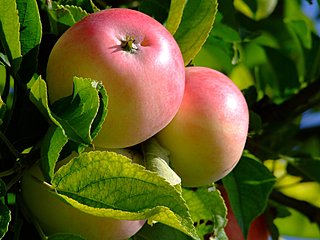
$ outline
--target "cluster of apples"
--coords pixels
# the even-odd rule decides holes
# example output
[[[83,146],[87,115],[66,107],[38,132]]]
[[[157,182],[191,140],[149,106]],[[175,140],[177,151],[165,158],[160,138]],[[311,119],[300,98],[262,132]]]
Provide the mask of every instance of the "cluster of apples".
[[[215,70],[203,67],[185,67],[182,54],[173,36],[168,32],[164,26],[152,18],[138,11],[114,8],[97,12],[86,17],[66,31],[59,39],[53,48],[48,61],[46,78],[48,89],[49,99],[51,103],[73,93],[73,76],[90,78],[102,82],[108,94],[108,115],[99,134],[94,140],[94,145],[99,148],[111,149],[116,148],[125,148],[139,144],[152,137],[156,138],[163,147],[170,151],[170,164],[175,172],[180,176],[184,187],[198,187],[217,181],[229,173],[240,159],[247,137],[249,117],[247,104],[241,92],[227,76]],[[133,226],[134,230],[124,236],[118,237],[108,237],[105,239],[123,239],[128,238],[136,232],[143,224],[139,223]],[[126,232],[130,227],[120,230]],[[66,212],[74,211],[67,208]]]

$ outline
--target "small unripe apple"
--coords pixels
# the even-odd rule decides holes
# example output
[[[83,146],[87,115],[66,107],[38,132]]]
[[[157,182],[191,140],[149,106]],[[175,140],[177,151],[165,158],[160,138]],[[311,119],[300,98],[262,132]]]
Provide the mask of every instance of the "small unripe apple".
[[[171,34],[157,21],[143,13],[134,10],[113,8],[94,13],[86,17],[67,30],[59,39],[53,48],[48,60],[46,80],[48,87],[49,100],[51,104],[61,98],[73,94],[73,76],[90,78],[102,82],[108,94],[108,114],[100,132],[94,141],[95,147],[110,148],[122,148],[135,145],[147,139],[155,134],[169,123],[177,112],[182,100],[185,82],[184,62],[178,45]]]
[[[225,232],[229,239],[232,240],[245,240],[244,236],[236,218],[231,207],[229,199],[227,193],[223,187],[219,187],[219,189],[224,200],[227,208],[227,220],[228,220],[227,224],[225,228]],[[248,235],[246,240],[268,240],[270,235],[268,229],[266,219],[264,215],[260,215],[255,219],[252,222],[249,229]]]
[[[36,164],[25,172],[22,178],[21,185],[22,197],[26,206],[28,211],[41,227],[45,234],[49,235],[57,233],[70,233],[80,235],[86,239],[91,240],[126,240],[138,232],[146,222],[145,220],[135,220],[131,221],[127,220],[120,220],[112,218],[102,217],[98,217],[81,211],[73,207],[62,200],[53,192],[50,192],[47,186],[43,185],[44,178],[40,169],[39,165]],[[70,160],[69,158],[59,162],[59,166],[61,166]]]
[[[196,187],[209,184],[220,179],[229,173],[235,166],[239,160],[242,154],[246,140],[248,129],[249,120],[248,107],[243,95],[234,83],[225,75],[215,70],[203,67],[186,67],[186,81],[185,92],[181,106],[177,114],[167,127],[160,131],[156,136],[162,146],[166,148],[170,151],[170,163],[175,171],[181,178],[183,186],[190,187]]]

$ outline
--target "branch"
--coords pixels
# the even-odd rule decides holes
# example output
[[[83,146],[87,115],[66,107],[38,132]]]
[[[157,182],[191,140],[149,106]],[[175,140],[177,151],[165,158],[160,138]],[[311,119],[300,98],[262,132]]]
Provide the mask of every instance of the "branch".
[[[314,106],[320,103],[320,78],[316,81],[311,83],[306,87],[302,89],[296,94],[287,100],[282,103],[278,105],[268,103],[262,106],[260,104],[256,105],[254,110],[260,115],[264,123],[280,122],[284,123],[286,120],[291,119],[299,115]]]
[[[276,190],[273,190],[270,196],[271,199],[281,204],[296,210],[298,211],[304,215],[308,218],[310,222],[315,223],[317,224],[320,229],[320,208],[311,204],[311,203],[293,198],[286,195]]]

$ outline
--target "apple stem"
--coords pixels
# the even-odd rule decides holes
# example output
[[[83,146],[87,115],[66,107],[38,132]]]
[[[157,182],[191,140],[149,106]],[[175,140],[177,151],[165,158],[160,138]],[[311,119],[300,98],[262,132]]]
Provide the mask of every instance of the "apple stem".
[[[130,36],[126,36],[126,38],[125,39],[121,41],[121,48],[126,51],[131,52],[131,53],[136,51],[137,49],[138,51],[138,48],[136,44],[135,45],[135,41],[134,37]]]

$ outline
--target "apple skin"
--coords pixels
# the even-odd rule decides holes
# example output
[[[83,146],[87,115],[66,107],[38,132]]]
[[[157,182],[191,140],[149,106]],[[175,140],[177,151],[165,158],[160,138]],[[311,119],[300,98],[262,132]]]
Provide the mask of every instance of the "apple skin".
[[[227,208],[227,219],[228,221],[226,226],[225,227],[225,232],[229,239],[232,240],[245,240],[242,231],[232,210],[227,193],[223,187],[219,187],[219,189],[224,200]],[[265,215],[261,215],[252,221],[252,222],[249,229],[247,240],[268,240],[269,238],[269,233],[267,225]]]
[[[109,148],[123,148],[135,145],[151,137],[167,125],[172,119],[178,110],[183,97],[185,82],[185,70],[182,55],[178,45],[171,34],[158,22],[145,14],[134,10],[116,8],[104,10],[89,15],[71,27],[58,39],[49,56],[46,75],[49,99],[52,103],[65,96],[72,94],[73,88],[73,76],[86,77],[102,82],[107,92],[109,100],[107,117],[100,132],[93,142],[96,147]],[[132,45],[131,50],[125,48]]]
[[[170,151],[170,163],[173,169],[181,178],[183,187],[197,187],[211,183],[220,179],[229,173],[235,166],[241,157],[247,137],[249,120],[248,107],[244,97],[241,92],[233,82],[226,76],[219,72],[209,68],[203,67],[186,67],[186,82],[184,98],[177,114],[167,127],[160,131],[156,136],[161,145]]]
[[[95,240],[126,240],[135,234],[142,228],[146,221],[144,220],[135,220],[133,221],[99,217],[83,212],[69,205],[59,198],[53,193],[49,191],[47,187],[43,184],[44,178],[39,166],[36,164],[26,171],[23,176],[21,182],[21,187],[22,197],[28,210],[33,216],[41,227],[45,234],[49,235],[57,233],[71,233],[80,235],[86,239]],[[64,159],[62,162],[66,162]]]

